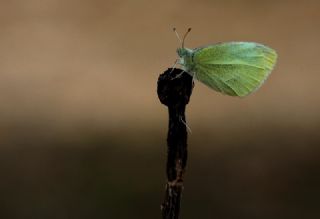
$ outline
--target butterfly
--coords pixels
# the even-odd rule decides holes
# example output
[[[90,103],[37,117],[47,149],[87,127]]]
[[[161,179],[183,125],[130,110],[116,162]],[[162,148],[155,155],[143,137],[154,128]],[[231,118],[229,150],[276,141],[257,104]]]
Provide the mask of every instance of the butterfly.
[[[273,69],[276,63],[277,57],[276,51],[264,45],[253,42],[224,42],[196,48],[195,49],[185,48],[184,43],[186,37],[191,30],[191,28],[185,33],[182,40],[181,39],[175,28],[173,29],[181,43],[181,47],[176,50],[179,58],[175,64],[180,64],[183,70],[194,78],[216,91],[220,92],[227,95],[243,97],[257,90],[265,81]]]

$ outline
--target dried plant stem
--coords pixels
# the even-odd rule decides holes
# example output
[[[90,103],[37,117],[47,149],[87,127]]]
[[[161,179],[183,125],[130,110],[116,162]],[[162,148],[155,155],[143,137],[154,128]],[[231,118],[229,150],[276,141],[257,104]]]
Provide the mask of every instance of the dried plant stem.
[[[180,210],[180,204],[183,187],[183,178],[187,162],[187,130],[185,116],[185,112],[186,106],[189,102],[193,87],[193,81],[191,76],[186,73],[181,74],[182,70],[178,69],[169,69],[158,77],[158,96],[161,102],[168,107],[169,115],[169,127],[167,141],[167,165],[166,169],[167,177],[167,181],[164,201],[161,207],[162,215],[163,219],[178,219]]]

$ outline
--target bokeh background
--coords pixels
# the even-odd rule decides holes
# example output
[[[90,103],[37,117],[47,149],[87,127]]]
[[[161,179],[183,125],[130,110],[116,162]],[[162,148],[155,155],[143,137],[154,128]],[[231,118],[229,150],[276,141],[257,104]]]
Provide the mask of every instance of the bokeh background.
[[[267,1],[245,0],[181,0],[177,1],[131,0],[0,0],[0,217],[5,219],[138,218],[160,218],[160,204],[164,196],[167,122],[167,110],[157,99],[156,86],[158,75],[172,65],[176,58],[175,51],[179,44],[172,30],[173,25],[182,33],[189,27],[193,28],[186,42],[188,48],[224,41],[254,41],[268,45],[278,51],[279,59],[275,70],[259,91],[245,98],[228,97],[213,91],[197,82],[187,110],[188,124],[193,131],[189,136],[189,159],[182,205],[181,219],[216,218],[222,219],[241,218],[251,219],[276,218],[320,218],[320,137],[318,132],[320,127],[319,59],[320,19],[320,2],[316,0],[271,0]]]

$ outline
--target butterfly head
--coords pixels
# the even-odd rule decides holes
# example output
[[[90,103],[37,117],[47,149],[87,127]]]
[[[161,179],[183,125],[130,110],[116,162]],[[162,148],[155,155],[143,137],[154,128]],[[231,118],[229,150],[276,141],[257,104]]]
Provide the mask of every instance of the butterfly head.
[[[176,51],[179,57],[182,57],[180,58],[187,56],[188,52],[189,53],[188,49],[184,48],[177,48],[177,51]]]

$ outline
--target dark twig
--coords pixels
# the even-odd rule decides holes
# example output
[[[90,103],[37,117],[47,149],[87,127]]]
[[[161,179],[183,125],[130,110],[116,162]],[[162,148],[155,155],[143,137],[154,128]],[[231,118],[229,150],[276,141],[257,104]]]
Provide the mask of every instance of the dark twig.
[[[166,166],[167,180],[166,189],[164,202],[161,206],[162,215],[163,219],[178,219],[179,215],[181,195],[183,188],[183,178],[185,171],[187,160],[187,130],[185,116],[185,112],[186,104],[188,104],[193,88],[193,81],[191,76],[186,73],[181,74],[183,70],[177,69],[169,69],[159,76],[157,91],[160,102],[168,107],[169,115],[169,126],[167,142],[168,147],[167,152],[167,168]]]

